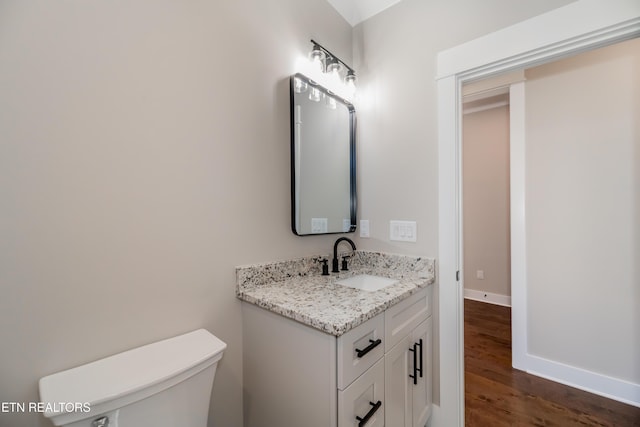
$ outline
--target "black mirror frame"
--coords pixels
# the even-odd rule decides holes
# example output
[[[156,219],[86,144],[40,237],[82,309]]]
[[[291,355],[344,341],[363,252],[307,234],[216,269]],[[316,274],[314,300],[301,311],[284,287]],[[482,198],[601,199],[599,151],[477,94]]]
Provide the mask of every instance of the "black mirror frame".
[[[306,236],[350,233],[355,232],[357,227],[357,204],[356,171],[356,115],[354,105],[337,95],[300,73],[290,76],[290,151],[291,173],[291,227],[294,234],[298,236]],[[295,112],[294,97],[295,89],[294,87],[296,78],[300,79],[308,84],[318,89],[325,94],[331,96],[348,107],[349,113],[350,166],[350,218],[351,222],[349,231],[342,231],[322,233],[299,234],[296,229],[296,198],[295,189],[296,185],[295,176]]]

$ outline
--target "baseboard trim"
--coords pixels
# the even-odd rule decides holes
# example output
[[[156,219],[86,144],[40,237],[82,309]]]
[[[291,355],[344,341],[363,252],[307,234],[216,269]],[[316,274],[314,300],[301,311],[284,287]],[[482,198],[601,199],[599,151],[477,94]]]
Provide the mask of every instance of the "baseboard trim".
[[[498,305],[511,307],[511,297],[509,296],[503,295],[487,292],[470,289],[464,289],[464,298],[472,300],[480,301]]]
[[[637,407],[640,407],[640,384],[636,384],[571,366],[529,354],[527,354],[527,367],[526,371],[531,374],[611,399]]]

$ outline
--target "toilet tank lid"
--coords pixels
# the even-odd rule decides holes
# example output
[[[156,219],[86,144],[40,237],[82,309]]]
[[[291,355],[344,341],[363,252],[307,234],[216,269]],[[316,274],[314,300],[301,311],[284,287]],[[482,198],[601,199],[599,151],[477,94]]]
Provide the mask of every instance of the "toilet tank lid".
[[[74,368],[44,377],[39,380],[40,399],[44,403],[50,403],[44,413],[45,417],[52,417],[64,411],[64,407],[60,410],[59,402],[74,403],[88,403],[92,406],[136,392],[167,380],[199,365],[203,365],[202,370],[220,359],[226,347],[225,343],[203,328],[183,335],[150,344],[130,350]]]

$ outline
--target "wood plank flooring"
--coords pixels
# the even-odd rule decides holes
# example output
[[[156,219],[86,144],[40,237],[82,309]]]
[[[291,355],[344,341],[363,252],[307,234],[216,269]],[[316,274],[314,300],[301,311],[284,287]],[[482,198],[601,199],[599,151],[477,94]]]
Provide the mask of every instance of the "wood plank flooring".
[[[561,427],[586,426],[640,427],[640,408],[628,405],[547,380],[511,368],[511,313],[510,308],[465,299],[465,406],[466,427],[537,426],[557,426]]]

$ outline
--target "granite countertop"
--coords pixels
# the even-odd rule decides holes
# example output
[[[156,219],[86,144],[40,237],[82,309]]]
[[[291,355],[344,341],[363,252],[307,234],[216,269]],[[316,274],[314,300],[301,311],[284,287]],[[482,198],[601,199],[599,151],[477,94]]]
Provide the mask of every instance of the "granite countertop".
[[[350,271],[322,276],[318,256],[293,260],[236,267],[237,284],[236,293],[238,298],[335,336],[339,336],[406,298],[435,281],[435,261],[429,258],[362,251],[356,251],[350,261]],[[359,290],[336,284],[336,280],[359,274],[369,274],[396,279],[398,283],[374,292]]]

